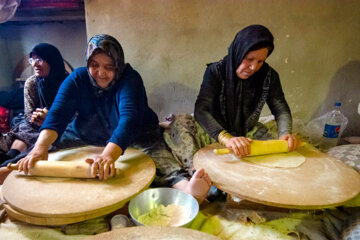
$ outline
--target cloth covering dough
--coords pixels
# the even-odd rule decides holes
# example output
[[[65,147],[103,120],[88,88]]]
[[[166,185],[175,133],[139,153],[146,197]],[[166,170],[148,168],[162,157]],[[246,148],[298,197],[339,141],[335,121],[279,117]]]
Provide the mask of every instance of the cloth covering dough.
[[[296,151],[292,151],[294,152],[282,153],[272,154],[259,156],[255,156],[242,158],[242,160],[250,162],[255,164],[269,167],[288,168],[294,168],[298,167],[303,164],[306,160],[306,158],[298,152]]]

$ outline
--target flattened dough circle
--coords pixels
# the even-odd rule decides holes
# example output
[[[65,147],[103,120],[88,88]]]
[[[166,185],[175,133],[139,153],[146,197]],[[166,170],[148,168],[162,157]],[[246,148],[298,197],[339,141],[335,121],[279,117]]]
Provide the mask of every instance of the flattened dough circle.
[[[296,151],[292,151],[294,152],[282,153],[272,154],[259,156],[255,156],[242,158],[242,160],[253,163],[259,165],[268,167],[289,168],[293,168],[298,167],[303,164],[306,160],[305,156]]]

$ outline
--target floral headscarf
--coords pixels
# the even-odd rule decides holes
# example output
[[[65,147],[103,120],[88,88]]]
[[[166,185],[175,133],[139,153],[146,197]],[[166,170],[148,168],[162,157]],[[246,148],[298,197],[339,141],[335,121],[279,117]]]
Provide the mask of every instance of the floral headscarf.
[[[105,88],[101,88],[96,82],[93,78],[88,70],[92,85],[94,86],[96,92],[95,95],[100,96],[105,92],[111,91],[120,79],[123,71],[126,65],[125,63],[123,50],[119,42],[113,37],[109,35],[103,34],[97,34],[90,39],[87,45],[86,54],[87,67],[92,56],[100,53],[104,53],[113,59],[115,66],[115,77],[113,81]]]

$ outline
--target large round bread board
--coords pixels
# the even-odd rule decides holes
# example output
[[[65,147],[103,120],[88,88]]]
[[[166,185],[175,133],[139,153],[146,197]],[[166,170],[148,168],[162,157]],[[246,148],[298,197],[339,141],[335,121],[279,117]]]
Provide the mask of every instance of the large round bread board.
[[[96,179],[85,179],[65,178],[43,177],[27,176],[14,170],[6,179],[3,185],[2,190],[3,196],[8,206],[7,211],[9,215],[21,221],[41,225],[58,225],[72,223],[90,219],[110,213],[120,208],[135,195],[148,188],[155,176],[155,165],[152,159],[139,150],[129,148],[125,152],[125,154],[116,161],[115,166],[121,170],[120,174],[103,182]],[[80,148],[64,150],[59,152],[49,154],[49,161],[84,161],[86,157],[91,157],[102,152],[103,147],[88,146]]]
[[[199,150],[194,157],[194,165],[196,169],[204,168],[210,177],[216,187],[239,198],[267,205],[286,208],[309,209],[318,209],[336,206],[340,205],[350,199],[354,198],[360,191],[360,175],[353,169],[349,167],[342,162],[323,153],[313,147],[308,145],[297,150],[301,154],[306,157],[306,161],[298,167],[294,168],[277,168],[262,166],[239,159],[235,159],[232,154],[218,155],[213,154],[213,150],[217,148],[222,148],[221,145],[216,143],[205,147]]]
[[[135,227],[131,227],[119,229],[85,238],[85,240],[147,240],[207,240],[221,240],[218,237],[194,230],[180,227],[179,228],[173,227],[160,227],[140,226]]]

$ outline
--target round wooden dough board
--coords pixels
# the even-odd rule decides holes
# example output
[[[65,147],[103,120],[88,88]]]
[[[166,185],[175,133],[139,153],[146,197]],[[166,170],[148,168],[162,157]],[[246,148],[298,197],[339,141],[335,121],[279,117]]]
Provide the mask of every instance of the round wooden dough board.
[[[180,227],[179,228],[173,227],[162,227],[138,226],[136,227],[131,227],[114,230],[109,232],[103,233],[86,238],[83,240],[206,240],[221,240],[218,237],[194,230]]]
[[[14,170],[6,179],[2,188],[3,197],[8,205],[8,214],[19,220],[40,225],[58,225],[71,223],[85,220],[108,214],[120,208],[135,195],[148,188],[155,176],[155,165],[152,159],[141,151],[130,148],[126,150],[125,154],[116,161],[115,166],[121,170],[120,174],[103,182],[96,179],[86,179],[64,178],[45,177],[27,176]],[[86,157],[91,157],[102,152],[103,147],[86,146],[86,147],[65,150],[49,154],[49,161],[55,160],[70,161],[84,161]]]
[[[340,161],[323,153],[311,146],[303,147],[297,150],[301,154],[306,157],[306,161],[298,167],[294,168],[278,168],[262,166],[239,159],[235,161],[233,155],[214,155],[213,149],[222,147],[217,143],[205,147],[199,150],[194,157],[194,165],[196,169],[203,168],[209,175],[215,186],[220,189],[237,197],[259,203],[276,207],[306,209],[318,209],[340,205],[354,197],[360,192],[360,176],[357,172]]]

